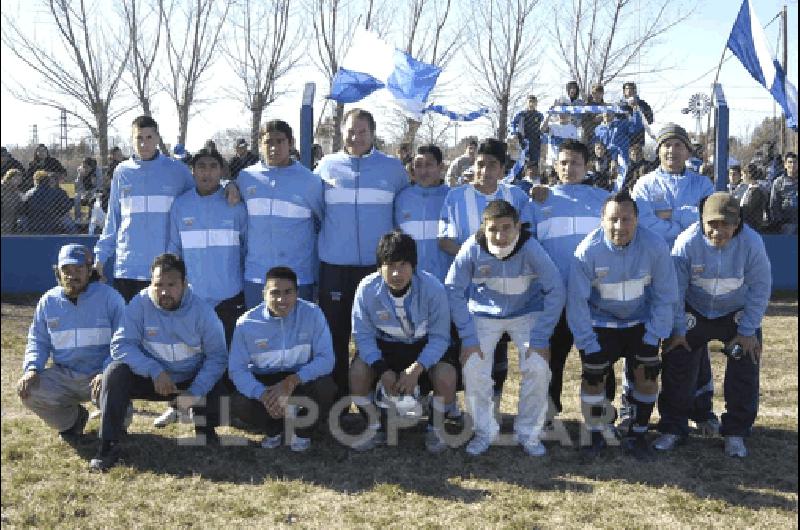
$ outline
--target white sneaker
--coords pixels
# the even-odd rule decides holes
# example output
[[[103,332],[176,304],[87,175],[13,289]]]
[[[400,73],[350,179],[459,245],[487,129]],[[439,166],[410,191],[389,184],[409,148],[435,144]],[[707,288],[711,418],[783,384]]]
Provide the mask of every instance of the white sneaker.
[[[652,446],[655,450],[667,452],[671,451],[678,445],[680,441],[680,437],[678,435],[666,433],[659,436],[655,441]]]
[[[524,450],[529,456],[536,457],[541,457],[546,455],[546,449],[542,442],[538,439],[528,439],[523,445]]]
[[[172,423],[176,423],[178,419],[178,412],[176,408],[170,406],[158,417],[153,421],[153,426],[159,428],[163,428]]]
[[[274,449],[280,446],[282,442],[282,435],[280,433],[274,436],[265,436],[260,444],[262,448],[267,449]]]
[[[296,452],[304,452],[310,448],[311,444],[311,439],[309,438],[300,437],[296,435],[293,435],[290,443],[290,447],[291,451]]]
[[[737,436],[725,436],[725,452],[727,456],[738,458],[745,458],[749,455],[743,437]]]
[[[493,438],[485,435],[476,434],[473,438],[467,445],[465,450],[469,455],[474,456],[478,456],[486,452],[489,448],[493,442]]]
[[[438,429],[432,428],[426,434],[425,442],[425,446],[427,451],[433,454],[437,454],[442,452],[448,449],[448,445],[442,438]]]

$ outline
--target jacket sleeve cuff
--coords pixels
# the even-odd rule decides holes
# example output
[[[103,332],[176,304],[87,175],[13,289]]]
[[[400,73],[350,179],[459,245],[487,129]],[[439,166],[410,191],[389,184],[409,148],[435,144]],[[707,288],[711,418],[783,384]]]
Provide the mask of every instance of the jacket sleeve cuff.
[[[739,335],[749,337],[755,335],[756,330],[749,326],[743,326],[741,325],[737,327],[737,332]]]
[[[658,346],[659,342],[659,337],[658,337],[654,334],[648,331],[644,334],[643,341],[643,342],[652,346]]]

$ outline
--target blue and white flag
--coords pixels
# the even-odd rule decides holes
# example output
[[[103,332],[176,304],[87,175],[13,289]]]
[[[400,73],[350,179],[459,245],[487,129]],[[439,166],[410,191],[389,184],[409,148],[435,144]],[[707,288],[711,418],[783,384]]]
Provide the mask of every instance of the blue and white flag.
[[[473,112],[465,113],[457,113],[448,109],[441,105],[430,105],[424,109],[424,112],[434,112],[442,115],[448,118],[452,121],[460,121],[469,122],[479,118],[485,116],[489,113],[489,109],[485,107]]]
[[[547,110],[548,114],[570,114],[574,115],[585,114],[591,114],[612,113],[619,114],[627,112],[621,106],[617,105],[554,105]]]
[[[787,118],[787,125],[797,131],[797,123],[798,109],[796,88],[789,82],[783,69],[775,57],[770,48],[763,29],[749,0],[744,0],[727,42],[727,46],[740,61],[747,71],[772,94],[777,103],[781,106]]]
[[[348,52],[334,78],[328,98],[344,103],[351,103],[360,100],[379,89],[386,88],[391,94],[396,104],[409,113],[419,116],[425,107],[428,96],[436,83],[441,69],[433,65],[416,60],[408,54],[396,49],[373,33],[360,27],[354,35]]]

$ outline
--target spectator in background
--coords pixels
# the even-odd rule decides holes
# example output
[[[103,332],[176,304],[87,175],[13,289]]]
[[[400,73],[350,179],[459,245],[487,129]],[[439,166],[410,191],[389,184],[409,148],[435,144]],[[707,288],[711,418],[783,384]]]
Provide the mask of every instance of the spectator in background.
[[[595,141],[602,142],[606,147],[609,152],[611,160],[616,161],[627,169],[630,142],[633,137],[643,131],[643,124],[642,115],[635,103],[632,107],[631,116],[624,118],[616,118],[613,112],[604,112],[602,115],[602,122],[594,130],[594,137]],[[617,188],[622,188],[622,182],[618,182]]]
[[[546,166],[552,169],[556,165],[558,158],[559,145],[566,139],[578,140],[578,131],[569,114],[561,113],[558,117],[558,123],[551,123],[547,119],[542,126],[542,132],[547,133],[546,141],[548,146],[546,161]]]
[[[173,158],[188,165],[191,158],[191,153],[188,152],[183,144],[177,143],[173,149]]]
[[[744,175],[744,182],[737,186],[736,191],[741,191],[741,195],[737,198],[735,194],[732,194],[738,201],[741,207],[741,211],[743,220],[754,229],[760,231],[766,227],[767,223],[767,210],[769,203],[769,196],[761,187],[757,179],[758,169],[754,164],[750,164],[745,168]]]
[[[467,170],[472,167],[475,161],[475,156],[478,145],[478,141],[473,139],[468,142],[465,153],[451,162],[447,172],[447,181],[449,186],[453,187],[462,183],[462,177]],[[456,181],[456,185],[452,183]]]
[[[323,149],[321,145],[315,143],[312,147],[312,170],[315,169],[319,161],[324,157],[324,153]]]
[[[655,167],[653,162],[644,158],[642,144],[638,143],[632,143],[629,149],[629,158],[624,180],[623,187],[630,191],[639,177],[652,171]]]
[[[589,160],[586,177],[583,183],[584,184],[604,189],[610,191],[615,169],[615,164],[610,153],[602,142],[598,141],[593,144],[593,150]]]
[[[228,163],[230,178],[234,180],[238,177],[239,173],[244,169],[256,164],[259,162],[258,156],[250,151],[246,139],[240,137],[235,144],[235,156],[231,158]]]
[[[741,165],[737,164],[729,166],[728,173],[728,190],[739,202],[749,186],[746,183],[742,182],[742,170]]]
[[[400,144],[396,153],[396,157],[401,161],[404,167],[410,166],[408,164],[413,164],[414,156],[412,152],[410,143],[405,142]]]
[[[770,214],[773,223],[779,227],[779,231],[784,234],[797,234],[798,214],[798,189],[797,185],[798,165],[796,153],[789,152],[784,155],[784,169],[785,173],[776,179],[772,187],[770,202]]]
[[[647,125],[652,125],[654,119],[654,115],[652,109],[648,103],[640,98],[637,93],[637,88],[635,83],[630,81],[623,84],[623,98],[619,105],[625,106],[629,106],[633,108],[638,108],[641,112]],[[639,144],[643,145],[645,142],[644,131],[644,127],[630,138],[631,144]]]
[[[538,164],[540,156],[541,136],[540,130],[544,121],[544,115],[536,109],[538,101],[536,95],[529,95],[527,99],[527,108],[517,113],[511,121],[510,134],[516,137],[521,147],[525,150],[526,158],[526,164]]]
[[[582,134],[585,144],[590,142],[595,129],[602,121],[602,115],[599,113],[584,113],[581,120]],[[591,86],[590,96],[586,99],[586,105],[601,106],[607,105],[604,99],[604,87],[601,83],[596,83]]]
[[[78,169],[78,175],[76,179],[76,192],[78,188],[85,192],[91,192],[96,186],[96,180],[97,160],[91,157],[85,157]]]
[[[12,169],[16,169],[23,173],[24,177],[25,169],[23,164],[14,158],[5,147],[0,147],[0,175],[5,176],[8,170]]]
[[[66,176],[66,171],[60,161],[50,156],[48,149],[44,144],[39,144],[36,149],[34,154],[34,158],[30,163],[26,172],[22,186],[23,191],[29,189],[34,185],[33,178],[35,173],[40,170],[43,170],[50,173],[55,177],[52,181],[55,186]]]
[[[554,105],[584,105],[584,101],[580,96],[580,89],[578,83],[575,81],[569,81],[566,85],[566,95],[559,98],[554,101]]]
[[[72,201],[64,190],[52,184],[53,178],[49,171],[39,170],[33,174],[34,186],[23,195],[20,213],[22,217],[23,231],[28,233],[45,234],[55,234],[64,233],[65,229],[63,222],[64,217],[67,216],[72,206]]]
[[[218,150],[215,141],[212,139],[207,139],[204,145],[203,149],[210,152],[218,152]]]
[[[20,191],[20,187],[25,169],[10,168],[4,173],[2,179],[2,186],[0,194],[2,198],[2,228],[0,231],[4,234],[19,232],[19,219],[22,203],[22,195]]]

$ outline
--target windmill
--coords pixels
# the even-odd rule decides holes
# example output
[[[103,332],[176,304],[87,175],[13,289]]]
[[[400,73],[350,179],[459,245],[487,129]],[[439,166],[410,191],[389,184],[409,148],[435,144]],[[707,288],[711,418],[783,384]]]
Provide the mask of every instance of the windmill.
[[[707,94],[697,93],[691,96],[687,108],[680,110],[684,114],[692,114],[696,121],[695,135],[698,137],[702,134],[702,118],[709,113],[711,106],[711,99]]]

